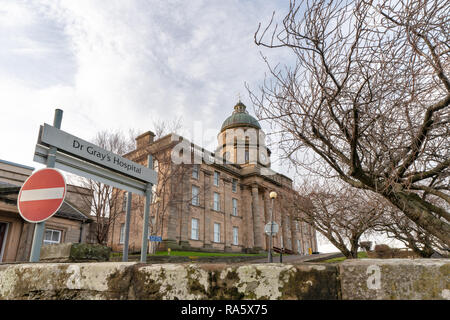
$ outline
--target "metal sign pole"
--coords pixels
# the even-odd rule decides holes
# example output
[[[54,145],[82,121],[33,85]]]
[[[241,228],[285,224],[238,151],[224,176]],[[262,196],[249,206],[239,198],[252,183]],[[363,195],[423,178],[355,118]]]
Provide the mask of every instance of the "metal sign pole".
[[[140,259],[145,261],[148,245],[148,230],[149,210],[152,194],[152,186],[157,184],[158,173],[153,170],[153,159],[149,155],[147,167],[141,165],[112,152],[60,130],[63,111],[56,108],[53,126],[46,124],[40,127],[39,137],[35,149],[34,161],[44,164],[49,168],[56,168],[128,191],[126,227],[123,260],[128,261],[128,252],[130,221],[131,192],[146,196],[145,205],[143,239],[143,250],[144,254]],[[30,262],[37,262],[40,258],[40,251],[45,230],[44,222],[36,224],[30,258]]]
[[[40,252],[42,244],[45,227],[45,221],[35,224],[35,231],[33,237],[33,241],[32,245],[30,258],[30,262],[38,262],[40,259]],[[55,161],[57,149],[56,147],[51,147],[49,151],[47,163],[47,168],[55,168]],[[55,109],[54,120],[53,124],[56,128],[60,129],[62,121],[63,110],[59,109]]]
[[[272,198],[271,201],[270,219],[271,226],[270,231],[269,242],[269,246],[268,251],[269,249],[268,258],[268,262],[271,263],[273,262],[272,253],[272,245],[273,227],[273,208],[274,198]]]
[[[149,215],[151,201],[152,199],[152,188],[153,184],[149,183],[146,190],[145,195],[144,213],[143,228],[142,242],[141,251],[141,258],[140,262],[143,263],[147,263],[148,238]],[[148,159],[147,166],[149,169],[153,168],[153,159],[151,155],[148,155]]]
[[[126,215],[125,226],[125,235],[123,251],[123,257],[122,261],[127,263],[128,259],[129,241],[130,220],[131,212],[131,207],[132,193],[127,191]]]

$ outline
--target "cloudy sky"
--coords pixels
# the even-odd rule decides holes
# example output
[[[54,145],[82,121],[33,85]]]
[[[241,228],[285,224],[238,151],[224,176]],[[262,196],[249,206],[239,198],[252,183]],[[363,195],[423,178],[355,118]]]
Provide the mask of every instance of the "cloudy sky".
[[[143,132],[151,129],[154,121],[182,117],[185,132],[193,132],[192,127],[201,124],[206,135],[203,145],[210,149],[215,146],[215,137],[224,119],[230,115],[240,93],[242,101],[253,111],[244,82],[255,88],[263,81],[266,69],[261,53],[276,62],[289,56],[281,50],[264,51],[252,41],[259,22],[268,22],[274,9],[281,15],[287,12],[288,1],[245,0],[165,1],[142,0],[130,1],[110,0],[44,1],[0,0],[0,127],[2,137],[0,141],[0,159],[36,166],[32,159],[39,126],[44,122],[51,123],[55,107],[64,110],[62,129],[88,141],[100,130],[119,129],[125,132],[130,128]]]
[[[287,12],[288,0],[269,1],[265,0],[191,0],[187,1],[127,0],[28,1],[16,0],[0,0],[0,159],[39,168],[43,166],[32,161],[39,126],[45,122],[52,124],[55,107],[64,110],[62,129],[85,140],[91,140],[100,130],[119,129],[126,132],[131,128],[141,132],[152,130],[153,122],[181,117],[188,139],[195,126],[202,126],[205,141],[194,141],[212,151],[215,145],[215,138],[224,119],[231,114],[239,94],[254,115],[244,83],[255,89],[262,83],[267,69],[260,54],[267,56],[271,62],[289,63],[289,52],[281,50],[265,50],[254,45],[253,38],[259,22],[268,22],[274,10],[280,18]],[[326,242],[321,240],[320,251],[334,250]],[[274,170],[283,172],[275,158]],[[262,123],[267,133],[269,125]]]

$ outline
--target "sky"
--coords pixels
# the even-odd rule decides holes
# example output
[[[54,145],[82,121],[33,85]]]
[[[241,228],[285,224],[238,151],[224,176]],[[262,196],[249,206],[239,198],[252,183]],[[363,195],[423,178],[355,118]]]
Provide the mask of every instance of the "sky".
[[[40,164],[32,161],[40,124],[52,123],[55,108],[64,110],[61,129],[85,140],[91,140],[97,132],[105,130],[121,130],[126,133],[130,128],[140,132],[151,131],[154,121],[168,121],[181,117],[186,138],[194,131],[194,126],[201,126],[204,133],[203,141],[193,141],[213,152],[222,122],[230,115],[239,98],[247,105],[250,113],[254,112],[244,84],[255,90],[263,83],[267,67],[261,56],[266,56],[273,63],[289,63],[289,53],[282,49],[264,49],[256,45],[253,38],[260,22],[268,23],[274,10],[278,18],[283,17],[289,6],[289,0],[270,1],[264,0],[196,0],[184,1],[128,0],[48,1],[0,0],[0,159],[40,168]],[[319,251],[337,251],[323,239],[319,241]],[[279,162],[272,158],[273,169],[286,174]],[[267,134],[270,129],[267,123],[261,122]]]
[[[286,12],[288,1],[241,0],[215,1],[113,1],[109,0],[83,1],[20,1],[0,0],[0,104],[1,138],[0,159],[34,166],[32,158],[39,127],[43,122],[52,123],[55,107],[64,110],[62,129],[88,141],[99,131],[113,129],[127,132],[130,127],[140,132],[151,130],[153,122],[182,117],[184,132],[193,132],[192,126],[200,124],[205,135],[204,141],[194,141],[211,150],[216,146],[216,136],[222,123],[231,113],[239,98],[249,107],[250,113],[254,114],[244,83],[255,89],[262,83],[267,68],[260,53],[279,61],[287,56],[282,50],[263,51],[254,44],[253,37],[259,22],[268,22],[274,10],[281,14]]]

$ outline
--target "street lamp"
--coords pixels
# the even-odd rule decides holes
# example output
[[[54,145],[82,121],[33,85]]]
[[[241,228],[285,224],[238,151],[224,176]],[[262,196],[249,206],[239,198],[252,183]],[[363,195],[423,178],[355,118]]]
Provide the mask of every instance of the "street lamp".
[[[281,245],[280,260],[280,264],[281,263],[283,262],[282,258],[284,249],[283,234],[283,227],[281,224],[281,231],[280,235]]]
[[[269,242],[268,262],[271,263],[273,262],[272,251],[272,244],[273,226],[273,215],[274,199],[276,199],[277,195],[277,193],[273,191],[271,192],[270,192],[269,196],[271,200],[270,220],[271,225],[270,229]]]

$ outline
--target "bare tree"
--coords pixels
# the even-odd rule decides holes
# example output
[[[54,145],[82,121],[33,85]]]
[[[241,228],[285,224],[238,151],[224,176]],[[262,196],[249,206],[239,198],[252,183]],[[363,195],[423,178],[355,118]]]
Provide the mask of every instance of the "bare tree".
[[[375,231],[385,233],[390,238],[401,241],[404,245],[411,249],[421,257],[428,258],[437,251],[445,254],[449,254],[448,250],[445,245],[440,240],[424,230],[409,219],[400,211],[397,208],[385,203],[384,205],[385,211],[382,217],[378,220],[377,224],[374,228]]]
[[[173,163],[171,154],[172,148],[178,141],[165,141],[160,140],[171,133],[177,134],[182,128],[182,120],[180,118],[170,121],[160,121],[154,122],[155,143],[144,150],[140,150],[141,154],[149,152],[153,155],[153,168],[158,174],[158,184],[153,187],[152,203],[150,208],[152,219],[150,220],[149,235],[161,235],[168,222],[169,209],[176,207],[178,213],[183,214],[187,211],[186,207],[192,202],[192,194],[187,186],[192,170],[193,165],[185,164],[177,164]],[[132,207],[143,217],[144,201],[144,197],[133,197]],[[152,254],[156,252],[157,246],[152,242],[149,249]],[[182,224],[182,217],[178,217],[177,221]],[[136,153],[135,157],[142,157]]]
[[[155,139],[159,139],[163,137],[168,134],[172,133],[179,134],[183,127],[183,122],[181,117],[178,117],[173,119],[169,121],[165,120],[157,120],[153,121],[153,132],[155,135]]]
[[[303,187],[294,200],[293,204],[297,212],[296,219],[309,224],[324,236],[348,258],[357,258],[359,243],[361,236],[372,229],[377,223],[383,211],[376,201],[373,201],[367,191],[361,190],[348,186],[333,185],[328,182],[327,184]],[[301,193],[306,196],[300,196]]]
[[[153,188],[152,201],[150,208],[152,218],[150,222],[150,226],[149,234],[154,235],[162,235],[162,231],[167,223],[169,208],[191,202],[191,198],[183,197],[184,187],[183,183],[190,176],[192,165],[180,164],[174,164],[171,159],[171,155],[170,148],[163,150],[159,150],[153,154],[154,169],[158,174],[158,184]],[[144,202],[143,197],[134,197],[133,206],[143,218]],[[153,254],[156,250],[156,246],[152,243],[149,251]]]
[[[122,208],[122,198],[119,191],[111,186],[89,179],[81,178],[80,183],[82,187],[87,188],[93,196],[83,196],[82,198],[86,205],[91,208],[91,215],[94,216],[95,237],[98,243],[102,244],[106,244],[110,229]],[[97,134],[92,143],[100,147],[117,154],[122,155],[128,152],[133,147],[133,142],[119,131],[114,132],[102,131]]]
[[[268,120],[278,128],[279,144],[285,155],[295,166],[305,168],[324,177],[338,177],[352,186],[370,190],[381,195],[424,230],[450,246],[450,182],[450,141],[449,137],[450,67],[450,26],[449,19],[450,3],[446,1],[391,1],[385,0],[331,1],[311,0],[298,3],[291,1],[289,11],[280,25],[272,19],[265,28],[259,27],[255,35],[256,44],[264,47],[289,49],[293,57],[292,64],[272,66],[265,57],[270,74],[260,89],[260,94],[248,89],[260,120]],[[423,197],[426,192],[430,197]]]

